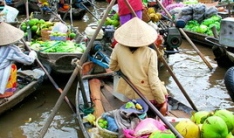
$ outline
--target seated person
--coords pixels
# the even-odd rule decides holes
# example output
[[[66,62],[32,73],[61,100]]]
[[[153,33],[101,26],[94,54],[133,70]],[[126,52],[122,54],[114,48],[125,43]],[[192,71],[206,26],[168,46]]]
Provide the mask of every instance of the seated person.
[[[33,63],[37,56],[36,52],[35,51],[31,51],[28,55],[22,52],[20,48],[14,44],[16,42],[23,38],[24,34],[24,32],[17,28],[9,24],[4,22],[0,22],[0,98],[6,98],[12,96],[14,91],[16,90],[16,86],[17,68],[15,64],[13,64],[13,62],[17,62],[29,65]]]

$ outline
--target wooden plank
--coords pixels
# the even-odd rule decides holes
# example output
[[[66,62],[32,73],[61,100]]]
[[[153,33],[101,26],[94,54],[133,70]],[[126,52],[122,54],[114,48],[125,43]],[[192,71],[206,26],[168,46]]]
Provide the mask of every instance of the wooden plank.
[[[124,103],[119,100],[116,98],[111,94],[111,90],[113,90],[112,87],[105,83],[103,87],[103,93],[108,100],[110,104],[113,108],[113,109],[117,109],[121,107]]]
[[[110,105],[110,104],[108,100],[108,98],[107,100],[104,94],[103,95],[103,90],[101,94],[101,99],[103,106],[103,107],[106,113],[107,112],[113,110],[115,109]]]
[[[174,117],[181,118],[190,118],[192,117],[188,114],[180,110],[173,110],[169,111],[170,115],[173,115]]]

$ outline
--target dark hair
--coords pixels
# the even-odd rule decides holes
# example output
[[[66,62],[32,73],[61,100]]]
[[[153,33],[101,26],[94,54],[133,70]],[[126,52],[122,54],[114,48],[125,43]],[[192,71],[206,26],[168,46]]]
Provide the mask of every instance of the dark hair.
[[[137,47],[129,47],[129,50],[133,53],[139,48]]]

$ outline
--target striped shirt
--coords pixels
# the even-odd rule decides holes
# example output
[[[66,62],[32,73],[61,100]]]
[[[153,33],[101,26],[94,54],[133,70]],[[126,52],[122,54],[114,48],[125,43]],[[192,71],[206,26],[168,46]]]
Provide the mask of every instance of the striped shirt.
[[[34,62],[35,58],[33,57],[31,57],[22,52],[20,48],[15,45],[11,44],[10,45],[2,46],[0,46],[0,94],[3,94],[5,90],[9,77],[10,77],[11,65],[13,62],[17,62],[22,63],[28,65],[32,64]]]

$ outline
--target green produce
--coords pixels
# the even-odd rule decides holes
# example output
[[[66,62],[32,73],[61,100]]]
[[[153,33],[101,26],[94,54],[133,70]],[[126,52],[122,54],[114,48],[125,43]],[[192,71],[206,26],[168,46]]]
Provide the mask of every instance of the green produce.
[[[106,119],[102,118],[101,117],[98,121],[98,124],[101,128],[106,129],[108,125],[108,121]]]
[[[27,27],[26,25],[21,25],[20,29],[21,27],[21,30],[26,31]]]
[[[192,121],[190,120],[182,120],[177,123],[179,124],[176,124],[175,129],[185,138],[200,138],[200,131],[199,126]]]
[[[84,52],[86,47],[81,44],[76,44],[75,42],[69,41],[35,41],[30,44],[30,47],[34,48],[41,52],[50,53],[82,53]]]
[[[199,27],[199,31],[198,29],[199,33],[203,33],[207,32],[208,28],[206,25],[202,25],[202,23]]]
[[[37,31],[38,27],[37,25],[33,25],[31,28],[32,31],[35,32]]]
[[[150,138],[176,138],[176,136],[169,130],[161,131],[157,130],[159,131],[155,131],[152,133],[151,134],[149,137]]]
[[[76,34],[74,33],[70,33],[69,36],[69,38],[74,39],[76,36]]]
[[[30,19],[28,23],[29,23],[30,26],[36,25],[38,23],[39,19],[35,18],[31,18],[33,19]]]
[[[226,138],[226,137],[228,134],[228,128],[225,122],[221,117],[215,116],[211,116],[207,118],[203,124],[201,130],[201,137],[204,138]]]
[[[132,102],[130,101],[125,104],[125,108],[128,108],[126,109],[131,108],[135,108],[135,104]]]
[[[194,113],[193,113],[191,117],[191,120],[197,124],[202,124],[205,120],[207,118],[210,116],[210,112],[206,111],[199,111]]]
[[[228,132],[231,132],[234,128],[234,117],[232,112],[225,109],[220,109],[222,110],[216,110],[214,114],[214,116],[218,116],[222,118],[225,122],[228,128]]]
[[[234,138],[234,137],[231,132],[225,137],[228,138]]]

